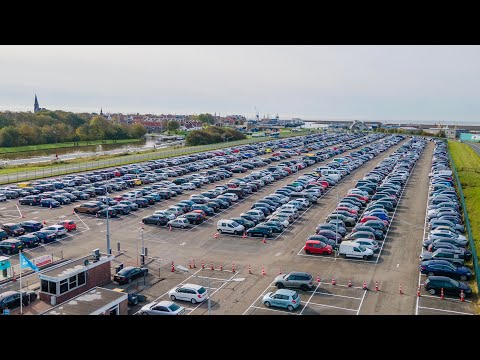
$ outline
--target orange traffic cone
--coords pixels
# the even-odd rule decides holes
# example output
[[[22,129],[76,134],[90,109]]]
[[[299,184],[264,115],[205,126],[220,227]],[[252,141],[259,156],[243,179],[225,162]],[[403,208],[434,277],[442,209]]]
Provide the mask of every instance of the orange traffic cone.
[[[367,289],[366,281],[364,281],[362,289],[364,290],[368,290]]]
[[[248,267],[248,273],[251,274],[252,274],[251,270],[251,266],[249,264]]]
[[[242,236],[242,238],[246,238],[247,236],[246,237],[246,232],[244,232]]]
[[[235,273],[235,266],[233,262],[232,265],[232,273]]]
[[[215,233],[214,236],[215,239],[218,238],[218,233]]]
[[[420,297],[421,297],[421,293],[420,292],[421,286],[419,286],[417,292],[417,296]]]
[[[47,225],[47,223],[44,219],[43,224],[43,225]]]
[[[220,271],[223,271],[223,264],[221,264],[220,267]]]
[[[376,280],[375,285],[375,291],[379,292],[377,291],[379,291],[378,285],[378,283]]]
[[[205,265],[203,259],[201,263],[201,268],[204,269],[205,269]]]
[[[75,211],[73,209],[72,211],[72,215],[75,215]]]
[[[319,283],[321,282],[321,280],[320,276],[317,276],[316,282]]]
[[[189,269],[192,269],[192,265],[190,260],[189,263]]]
[[[213,263],[212,261],[211,264],[210,270],[212,270],[213,272],[214,268]]]
[[[175,270],[174,263],[172,260],[171,268],[171,272],[174,272]]]
[[[193,264],[193,268],[196,268],[195,261],[194,259],[192,260]]]
[[[266,237],[263,237],[263,241],[261,242],[266,243]]]
[[[441,288],[441,298],[443,301],[444,297],[444,290],[445,289]]]
[[[282,273],[282,269],[280,267],[279,271],[279,275],[283,274]]]
[[[402,294],[403,294],[402,286],[400,283],[399,288],[399,293]]]
[[[51,202],[49,208],[51,211],[52,207]]]
[[[351,280],[349,280],[348,285],[348,287],[352,287],[352,283]]]
[[[169,231],[172,231],[172,227],[173,226],[169,225]]]
[[[336,285],[336,282],[333,276],[332,277],[332,282],[331,283],[332,285]]]
[[[463,302],[465,301],[465,297],[463,289],[462,289],[460,293],[460,301]]]
[[[262,275],[266,275],[263,265],[262,268]]]

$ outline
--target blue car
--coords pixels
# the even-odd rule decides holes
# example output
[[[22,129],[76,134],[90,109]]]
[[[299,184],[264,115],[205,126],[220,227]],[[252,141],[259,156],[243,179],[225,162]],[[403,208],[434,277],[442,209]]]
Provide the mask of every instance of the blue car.
[[[450,261],[444,260],[438,259],[440,260],[427,260],[421,261],[420,268],[420,273],[430,276],[446,276],[452,278],[458,279],[463,281],[468,280],[473,276],[471,270],[464,266],[457,266]]]
[[[60,206],[60,203],[57,201],[53,199],[49,198],[46,198],[41,200],[40,205],[42,207],[50,207],[55,208]]]
[[[300,305],[301,300],[297,292],[293,290],[280,289],[275,292],[269,292],[263,297],[262,302],[267,308],[272,306],[285,308],[290,311],[297,309]]]
[[[383,212],[373,212],[368,214],[370,215],[368,216],[374,216],[380,218],[382,220],[386,220],[390,222],[390,217],[388,215]]]

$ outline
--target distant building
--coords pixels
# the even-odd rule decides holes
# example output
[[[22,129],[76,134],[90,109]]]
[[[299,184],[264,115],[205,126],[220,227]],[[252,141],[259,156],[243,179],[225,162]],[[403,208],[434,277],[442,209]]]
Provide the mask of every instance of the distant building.
[[[36,93],[35,95],[34,108],[34,113],[39,112],[37,111],[45,110],[45,108],[40,108],[39,104]]]

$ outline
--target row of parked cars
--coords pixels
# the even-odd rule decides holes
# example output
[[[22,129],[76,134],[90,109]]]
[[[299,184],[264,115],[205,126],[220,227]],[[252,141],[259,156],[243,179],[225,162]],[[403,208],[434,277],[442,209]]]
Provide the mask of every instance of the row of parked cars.
[[[441,293],[441,289],[447,294],[459,296],[462,290],[465,297],[472,295],[472,289],[466,284],[462,282],[474,277],[472,271],[464,264],[471,260],[472,254],[468,247],[468,241],[465,235],[465,231],[461,209],[454,185],[453,175],[448,159],[446,143],[435,139],[435,147],[431,170],[428,202],[426,215],[428,236],[422,241],[425,249],[420,256],[420,273],[427,275],[424,285],[426,290],[432,295]]]
[[[365,175],[363,179],[358,181],[355,188],[349,190],[347,195],[340,200],[335,210],[326,217],[326,222],[319,224],[316,229],[316,233],[308,238],[304,247],[304,251],[308,254],[323,254],[328,255],[333,253],[333,250],[341,250],[346,256],[350,256],[363,257],[367,258],[371,256],[371,251],[367,251],[362,247],[360,252],[355,250],[367,236],[363,236],[364,231],[377,230],[377,237],[383,236],[383,232],[378,229],[380,225],[375,224],[376,218],[361,218],[360,214],[370,200],[370,195],[366,190],[375,191],[375,189],[367,189],[368,185],[377,186],[379,182],[383,177],[380,178],[379,173],[385,173],[383,168],[380,172],[378,169],[382,162],[373,171]],[[401,136],[391,136],[372,146],[368,146],[337,160],[340,165],[336,168],[342,170],[347,169],[336,179],[339,181],[361,165],[377,156],[377,155],[400,142],[405,137]],[[353,228],[352,231],[345,239],[349,241],[341,242],[347,234],[347,228]],[[371,229],[369,225],[373,225],[376,229]],[[370,245],[375,245],[374,240]],[[326,169],[320,169],[323,171],[329,171]],[[333,176],[328,174],[324,176]],[[365,224],[366,221],[371,223]]]
[[[75,221],[71,220],[63,220],[53,225],[45,226],[40,222],[32,220],[29,220],[18,223],[5,223],[1,226],[0,235],[0,254],[13,255],[27,248],[35,247],[43,243],[47,243],[52,242],[66,235],[70,231],[74,231],[77,229]]]
[[[273,193],[256,202],[252,205],[251,209],[233,218],[220,220],[217,224],[217,231],[226,233],[241,234],[243,231],[247,236],[273,237],[276,233],[281,233],[300,216],[301,212],[305,211],[313,204],[325,193],[328,186],[335,185],[339,179],[333,175],[323,174],[320,173],[323,167],[315,169],[313,173],[302,175],[290,184],[278,189]],[[288,170],[288,175],[296,171],[289,171],[290,168],[295,169],[295,166],[299,169],[309,166],[314,165],[316,161],[312,161],[300,159],[297,159],[278,164],[285,167],[279,170],[278,167],[269,167],[266,171],[277,171]],[[339,155],[346,150],[343,149],[334,152],[318,154],[317,160],[324,160],[335,155]],[[355,141],[356,145],[360,145],[377,140],[378,136],[370,136],[361,142]],[[336,169],[337,171],[350,170],[354,168],[352,164],[349,166],[341,167]],[[336,163],[335,159],[331,163]],[[348,143],[344,145],[352,145]]]

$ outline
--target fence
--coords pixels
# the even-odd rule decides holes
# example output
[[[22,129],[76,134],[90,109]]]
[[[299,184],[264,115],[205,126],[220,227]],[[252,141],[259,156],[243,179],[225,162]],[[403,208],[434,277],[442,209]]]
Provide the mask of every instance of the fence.
[[[464,216],[465,224],[467,231],[470,249],[472,253],[473,265],[478,289],[480,289],[480,282],[478,260],[477,253],[471,229],[471,226],[466,205],[463,191],[462,186],[458,174],[457,169],[454,163],[449,150],[448,151],[448,156],[454,175]]]
[[[204,151],[208,151],[235,146],[268,141],[273,139],[268,137],[249,139],[205,145],[185,147],[177,147],[170,150],[160,149],[156,151],[144,154],[129,155],[111,159],[99,160],[75,164],[46,167],[38,170],[21,171],[3,175],[0,175],[0,184],[7,184],[16,182],[20,182],[38,179],[48,177],[65,175],[80,172],[85,172],[105,168],[130,164],[140,162],[190,154]],[[279,138],[284,138],[301,136],[311,134],[311,130],[294,134],[281,133]]]

